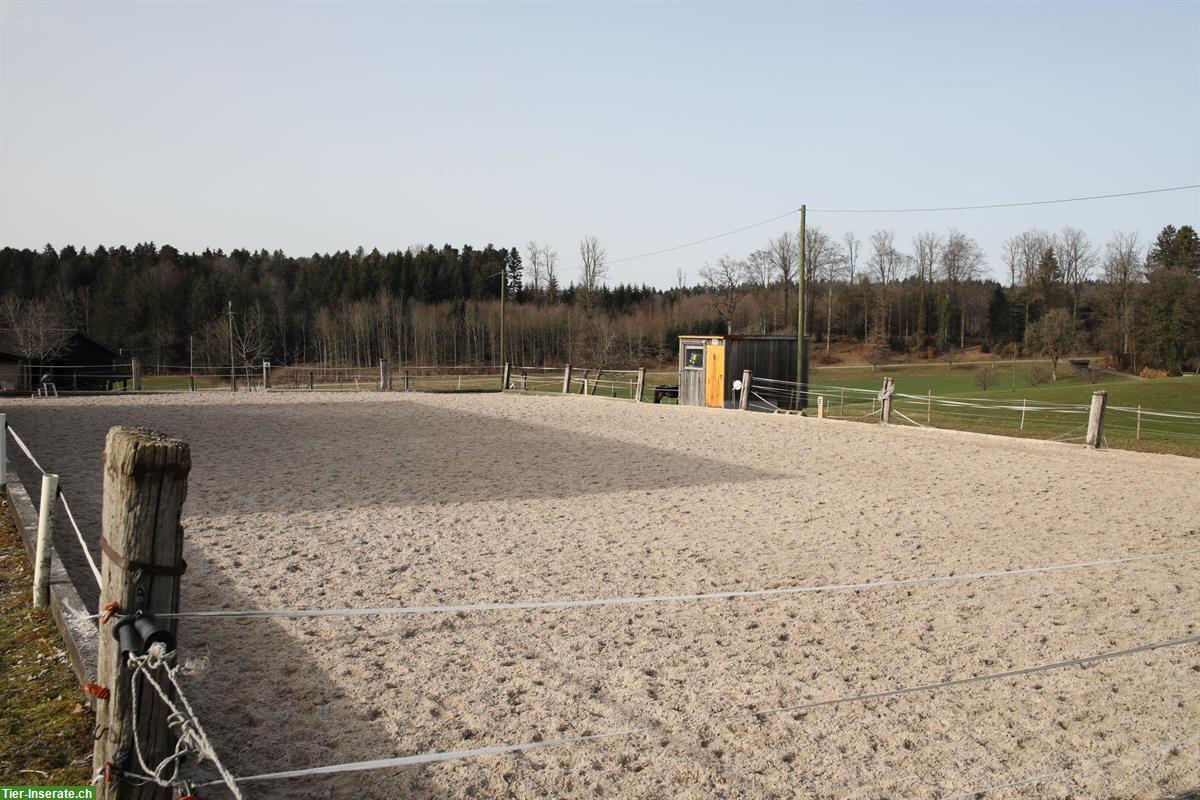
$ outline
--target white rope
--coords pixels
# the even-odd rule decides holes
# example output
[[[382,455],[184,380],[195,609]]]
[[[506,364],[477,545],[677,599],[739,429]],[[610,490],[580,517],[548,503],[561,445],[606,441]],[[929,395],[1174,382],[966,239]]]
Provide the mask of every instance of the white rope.
[[[1130,750],[1123,753],[1083,763],[1076,767],[1062,770],[1034,775],[1014,781],[976,789],[966,792],[942,798],[942,800],[963,800],[1003,790],[1056,779],[1093,769],[1100,769],[1132,755],[1152,755],[1200,743],[1200,737],[1194,737],[1189,739],[1175,742],[1164,742],[1151,747]]]
[[[1125,649],[1016,669],[872,693],[846,696],[763,710],[713,717],[705,722],[709,725],[722,725],[746,721],[760,721],[768,715],[805,711],[857,702],[868,702],[921,692],[933,691],[981,682],[1028,675],[1050,670],[1089,664],[1155,650],[1200,642],[1200,635],[1145,644]],[[478,748],[467,750],[438,752],[338,764],[238,777],[240,783],[286,779],[418,765],[577,744],[605,739],[627,737],[659,730],[659,726],[642,726],[628,729],[551,740]]]
[[[36,469],[43,475],[47,474],[46,470],[42,467],[21,438],[10,425],[8,431],[20,449]]]
[[[84,537],[69,505],[66,496],[59,490],[59,498],[62,503],[72,527],[80,544],[83,553],[92,572],[96,579],[97,585],[102,587],[102,580],[101,573],[85,541]]]
[[[95,578],[98,586],[102,585],[101,573],[93,558],[66,498],[60,489],[58,495],[62,502],[68,517],[80,544],[82,551]],[[48,474],[34,457],[25,443],[19,436],[14,429],[8,426],[8,431],[21,450],[36,469],[43,475]]]
[[[931,577],[749,590],[738,590],[704,593],[573,600],[560,600],[432,606],[277,610],[211,610],[157,613],[158,618],[178,618],[261,617],[284,618],[346,617],[420,614],[432,614],[595,607],[753,597],[762,597],[835,591],[861,590],[947,583],[1117,565],[1200,553],[1200,547],[1181,550],[1089,561]]]
[[[130,655],[132,712],[134,721],[139,719],[138,711],[139,695],[137,676],[143,676],[170,711],[167,724],[177,732],[176,749],[155,767],[148,766],[143,755],[137,724],[133,726],[134,751],[144,773],[141,777],[163,787],[177,787],[187,785],[178,775],[180,764],[189,752],[197,756],[197,764],[209,760],[222,779],[204,785],[225,784],[235,799],[242,800],[242,795],[236,779],[221,762],[175,676],[179,666],[170,663],[174,653],[167,653],[162,643],[157,643],[143,656]],[[153,675],[151,671],[161,668],[174,688],[183,708],[177,706]],[[164,774],[169,767],[170,775]]]

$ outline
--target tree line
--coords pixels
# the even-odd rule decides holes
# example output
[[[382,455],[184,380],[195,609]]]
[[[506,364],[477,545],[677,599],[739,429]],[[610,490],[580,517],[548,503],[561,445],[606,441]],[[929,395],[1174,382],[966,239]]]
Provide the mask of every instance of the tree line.
[[[783,233],[741,258],[725,256],[699,269],[699,282],[690,284],[681,268],[671,288],[609,283],[607,251],[593,236],[579,242],[578,267],[565,272],[555,249],[532,241],[522,247],[416,246],[400,251],[345,251],[294,258],[280,251],[208,250],[194,254],[147,242],[131,247],[0,249],[0,327],[78,328],[153,365],[255,363],[373,366],[381,358],[397,364],[441,365],[509,362],[529,365],[573,363],[602,367],[672,362],[678,335],[692,333],[794,333],[797,315],[798,235]],[[804,252],[806,326],[817,356],[832,360],[836,342],[860,342],[872,362],[900,353],[927,358],[952,354],[968,345],[1055,358],[1073,350],[1108,352],[1119,368],[1179,370],[1200,358],[1200,243],[1193,227],[1167,225],[1147,248],[1134,234],[1117,233],[1100,246],[1077,229],[1023,231],[1006,240],[1000,262],[1006,281],[991,280],[982,247],[961,230],[923,232],[904,245],[889,229],[834,238],[815,225],[807,229]],[[505,353],[500,353],[500,293],[506,293]]]

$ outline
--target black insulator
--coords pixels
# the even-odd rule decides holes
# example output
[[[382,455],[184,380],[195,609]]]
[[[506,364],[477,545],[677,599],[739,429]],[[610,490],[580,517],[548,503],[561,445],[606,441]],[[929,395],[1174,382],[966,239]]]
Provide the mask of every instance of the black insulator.
[[[175,650],[175,642],[173,634],[157,625],[153,612],[146,611],[139,614],[135,622],[135,627],[141,638],[143,645],[142,654],[148,653],[153,644],[160,643],[164,645],[167,652]]]
[[[135,616],[121,616],[115,623],[113,630],[113,637],[119,642],[121,656],[140,655],[142,648],[141,638],[135,626]]]

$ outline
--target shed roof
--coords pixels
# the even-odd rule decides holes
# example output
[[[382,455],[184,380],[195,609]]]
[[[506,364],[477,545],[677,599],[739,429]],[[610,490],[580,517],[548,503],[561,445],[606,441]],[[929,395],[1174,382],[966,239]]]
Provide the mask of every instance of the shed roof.
[[[781,340],[790,341],[796,341],[796,336],[778,335],[726,335],[704,334],[685,334],[678,337],[680,339],[717,339],[737,341],[754,341],[758,340],[767,341],[777,341]]]

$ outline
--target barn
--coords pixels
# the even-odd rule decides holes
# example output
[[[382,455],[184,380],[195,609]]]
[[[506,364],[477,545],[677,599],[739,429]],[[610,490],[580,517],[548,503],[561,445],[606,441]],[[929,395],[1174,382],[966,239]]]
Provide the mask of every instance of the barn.
[[[679,404],[731,409],[737,405],[734,383],[741,380],[744,371],[749,370],[753,377],[778,381],[795,382],[797,373],[796,338],[787,336],[736,336],[687,335],[679,337]]]
[[[56,356],[41,363],[31,363],[30,359],[17,355],[21,349],[16,335],[11,331],[0,331],[0,390],[25,393],[34,391],[45,375],[55,384],[58,391],[109,391],[119,384],[127,384],[131,377],[131,367],[128,357],[81,331],[73,330],[66,334],[65,341]]]

